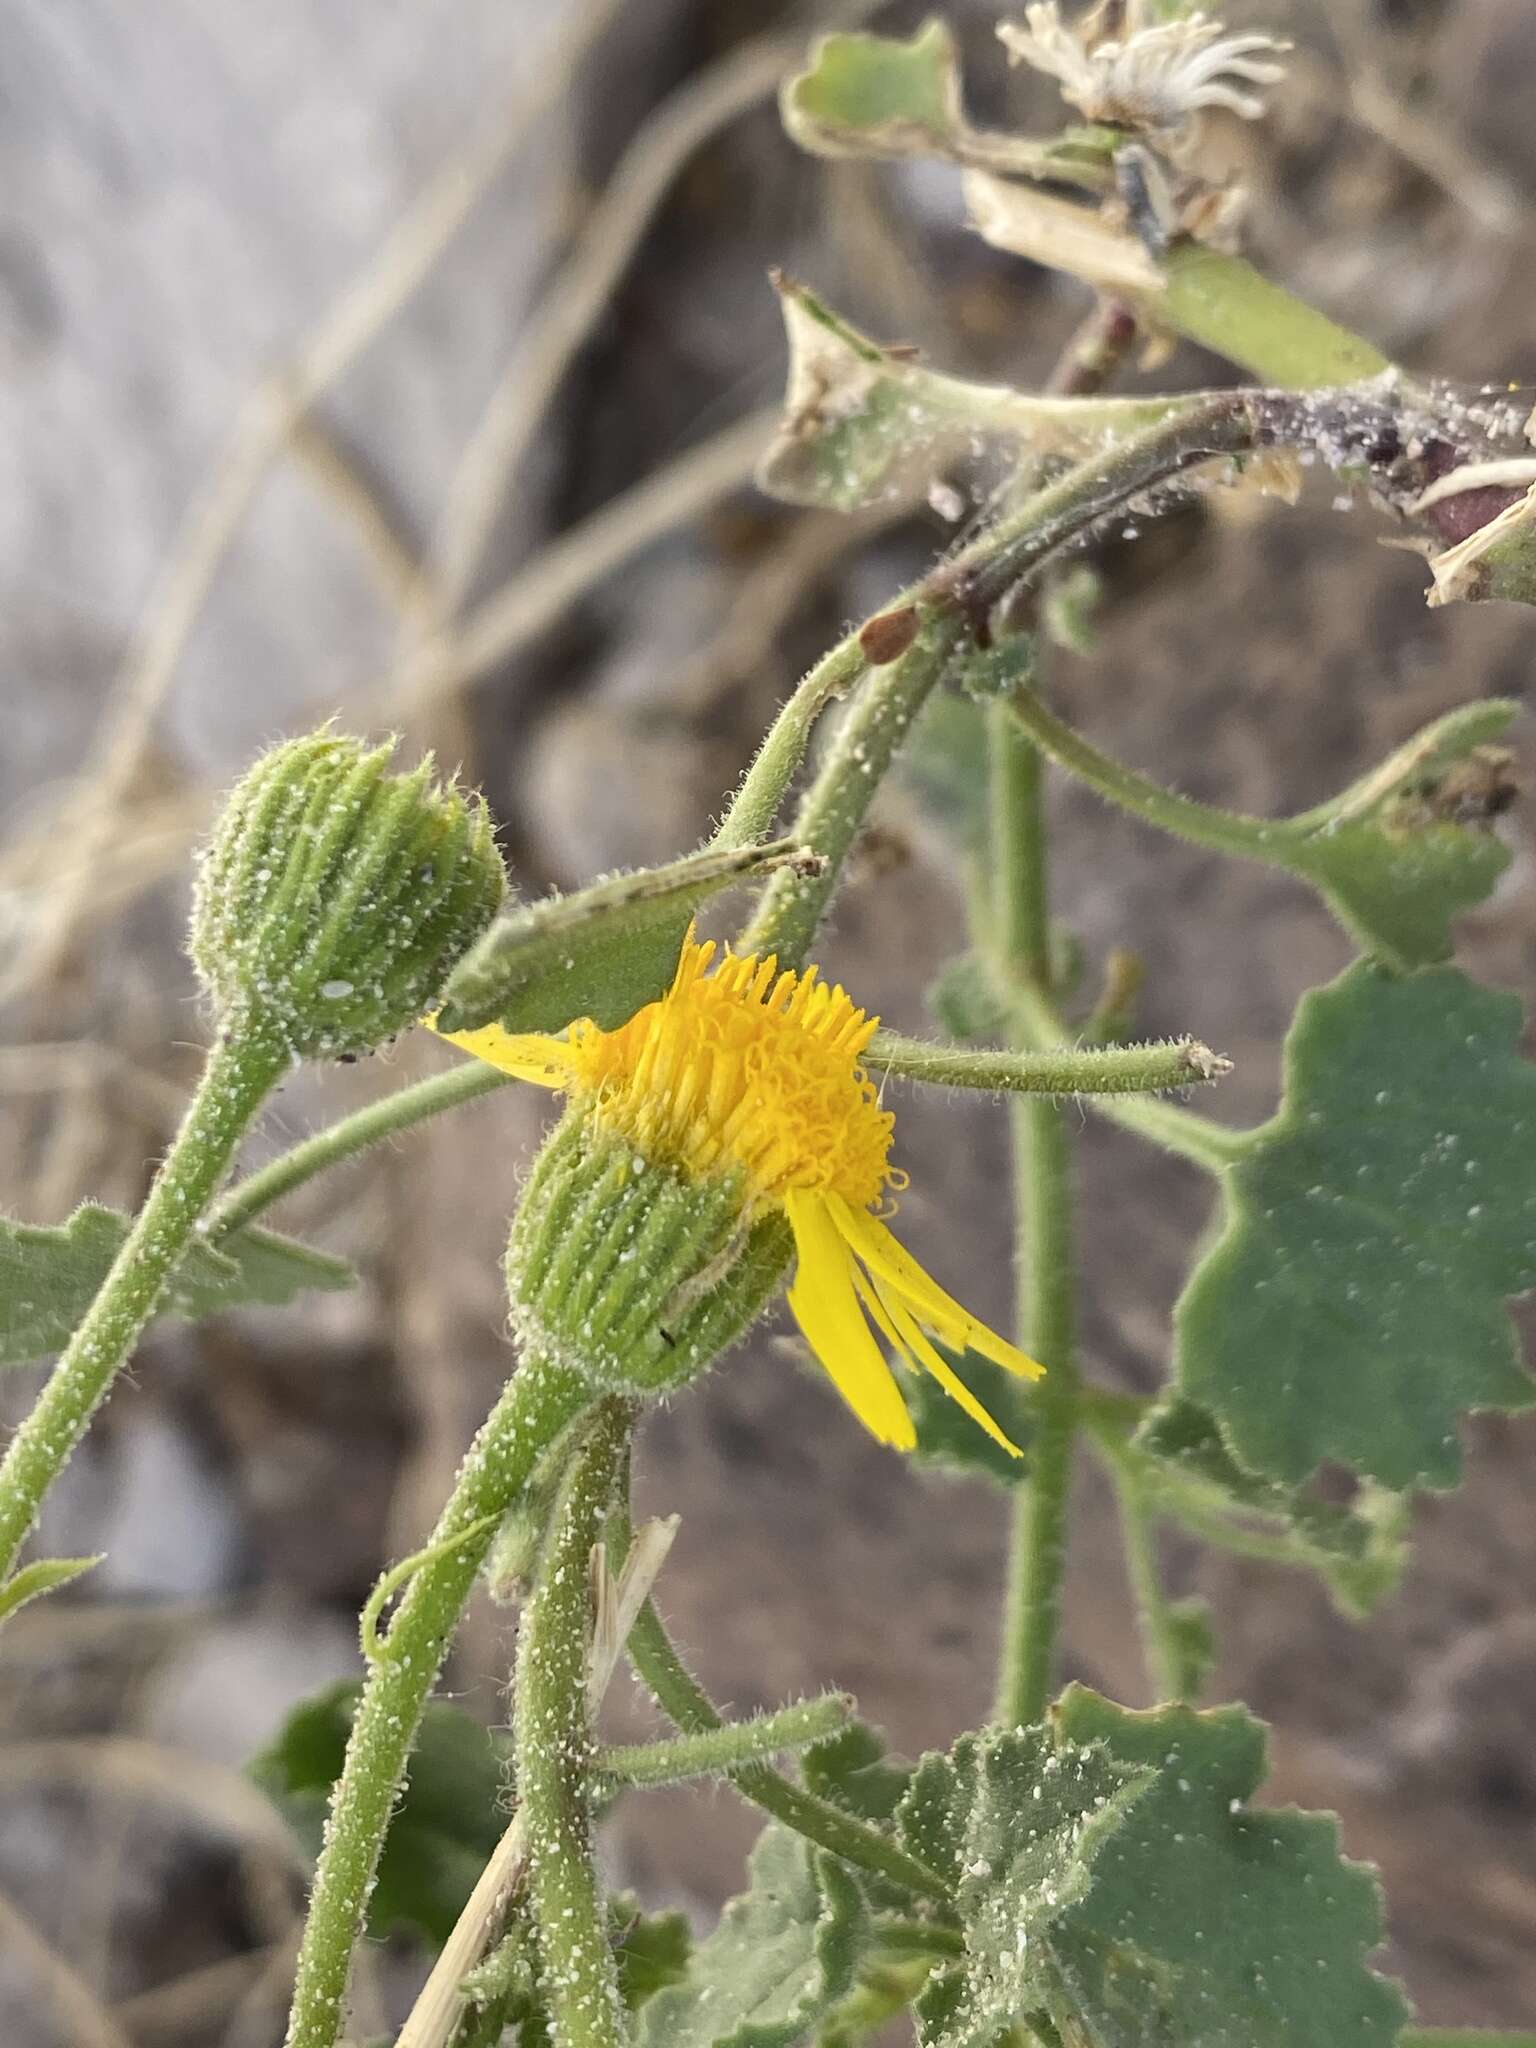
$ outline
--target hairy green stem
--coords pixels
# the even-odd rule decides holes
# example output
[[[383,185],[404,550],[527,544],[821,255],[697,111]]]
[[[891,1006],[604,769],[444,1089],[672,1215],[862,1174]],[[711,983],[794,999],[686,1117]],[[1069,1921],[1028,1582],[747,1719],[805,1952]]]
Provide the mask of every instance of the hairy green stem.
[[[1031,740],[1052,759],[1120,808],[1171,834],[1208,849],[1274,865],[1290,866],[1285,848],[1299,836],[1290,821],[1275,822],[1219,809],[1171,792],[1102,752],[1057,716],[1032,689],[1020,687],[1008,700],[1008,709]]]
[[[538,1582],[521,1627],[517,1668],[515,1725],[517,1788],[528,1836],[529,1888],[541,1990],[560,2048],[622,2048],[627,2029],[592,1850],[592,1743],[586,1699],[591,1613],[590,1560],[623,1468],[631,1424],[630,1404],[611,1396],[599,1405],[590,1434],[573,1461],[562,1489]]]
[[[367,1679],[357,1708],[341,1776],[337,1781],[299,1957],[286,2048],[332,2048],[342,2031],[348,1975],[385,1834],[424,1708],[493,1533],[492,1517],[513,1505],[547,1448],[593,1398],[589,1386],[567,1368],[532,1353],[522,1362],[473,1442],[427,1546],[436,1555],[413,1576]],[[455,1543],[477,1521],[485,1525],[478,1537]]]
[[[824,858],[825,866],[813,875],[781,869],[767,886],[753,919],[738,944],[743,952],[776,953],[785,965],[799,966],[803,960],[838,882],[841,869],[864,822],[875,791],[910,730],[914,718],[937,681],[963,630],[960,619],[950,616],[926,620],[906,653],[877,671],[849,707],[823,765],[803,798],[791,835],[799,844]]]
[[[1216,1175],[1241,1158],[1253,1143],[1250,1132],[1232,1130],[1173,1104],[1144,1097],[1094,1094],[1088,1099],[1103,1116]],[[1013,972],[993,947],[990,958],[991,968],[1023,1041],[1039,1053],[1060,1046],[1072,1034],[1047,992]]]
[[[212,1049],[177,1136],[161,1164],[142,1207],[85,1316],[65,1347],[33,1408],[12,1439],[0,1468],[0,1581],[11,1572],[50,1487],[65,1466],[156,1307],[173,1272],[186,1251],[258,1108],[291,1062],[275,1041],[230,1019]]]
[[[990,861],[992,874],[990,899],[977,904],[1011,980],[1048,992],[1051,968],[1042,760],[1038,751],[1001,703],[989,707],[988,728]]]
[[[1063,1107],[1040,1096],[1011,1103],[1016,1203],[1015,1240],[1018,1340],[1047,1370],[1034,1395],[1029,1479],[1016,1493],[995,1713],[1004,1725],[1026,1725],[1041,1719],[1048,1696],[1059,1628],[1067,1514],[1079,1405],[1075,1344],[1070,1142]],[[990,720],[990,832],[993,868],[990,903],[978,906],[1014,981],[1049,997],[1051,971],[1042,764],[1037,750],[998,707]]]
[[[750,1762],[729,1772],[731,1783],[749,1801],[829,1852],[937,1902],[949,1903],[949,1892],[940,1878],[883,1832],[790,1781],[764,1762]],[[632,1665],[667,1717],[685,1734],[702,1735],[723,1729],[727,1723],[683,1663],[653,1603],[647,1601],[629,1634],[627,1649]],[[628,1513],[619,1512],[610,1523],[610,1542],[616,1559],[627,1551],[629,1540]]]
[[[1114,1474],[1128,1577],[1137,1609],[1147,1670],[1159,1703],[1185,1697],[1182,1681],[1183,1662],[1174,1619],[1163,1585],[1153,1523],[1139,1488],[1121,1467]]]
[[[970,620],[984,627],[989,611],[1055,560],[1081,536],[1147,490],[1209,460],[1248,452],[1261,444],[1317,433],[1286,394],[1254,391],[1211,393],[1203,402],[1086,459],[1048,485],[1010,505],[995,524],[929,574],[910,596],[931,602],[947,600],[961,605]]]
[[[1018,1208],[1016,1228],[1019,1343],[1047,1368],[1034,1394],[1029,1479],[1016,1493],[996,1714],[1003,1726],[1027,1726],[1042,1719],[1051,1687],[1059,1632],[1068,1509],[1078,1417],[1078,1377],[1076,1359],[1070,1143],[1063,1106],[1040,1097],[1011,1104]]]
[[[714,849],[727,850],[747,847],[768,835],[786,793],[805,756],[815,724],[830,701],[847,693],[863,676],[869,664],[855,633],[842,640],[809,671],[777,716],[708,844]]]
[[[1063,1096],[1145,1093],[1185,1087],[1216,1078],[1228,1064],[1193,1039],[1173,1043],[1028,1051],[968,1048],[903,1038],[888,1032],[877,1032],[863,1056],[867,1069],[929,1084],[1009,1093]]]
[[[855,1705],[847,1694],[828,1694],[744,1721],[725,1723],[720,1729],[644,1744],[599,1748],[594,1759],[594,1769],[631,1787],[659,1786],[710,1775],[726,1775],[750,1762],[826,1740],[848,1724]]]
[[[1085,531],[1146,488],[1211,457],[1245,451],[1274,428],[1269,416],[1281,402],[1267,394],[1222,393],[1087,460],[1019,504],[940,566],[893,598],[880,616],[840,643],[802,686],[818,709],[823,697],[809,686],[831,664],[834,675],[851,681],[870,659],[871,634],[880,626],[896,631],[905,651],[881,664],[852,704],[821,769],[802,799],[791,836],[827,863],[820,874],[804,877],[782,869],[769,884],[739,944],[745,952],[776,952],[787,965],[801,965],[880,781],[965,634],[986,638],[990,609]],[[722,829],[763,828],[760,807],[757,797],[737,828],[732,814]],[[763,776],[763,790],[784,787],[774,768]]]
[[[209,1218],[208,1235],[214,1243],[240,1229],[300,1185],[379,1142],[433,1116],[507,1085],[510,1077],[480,1061],[465,1062],[384,1097],[297,1144],[264,1167],[243,1179],[216,1205]]]

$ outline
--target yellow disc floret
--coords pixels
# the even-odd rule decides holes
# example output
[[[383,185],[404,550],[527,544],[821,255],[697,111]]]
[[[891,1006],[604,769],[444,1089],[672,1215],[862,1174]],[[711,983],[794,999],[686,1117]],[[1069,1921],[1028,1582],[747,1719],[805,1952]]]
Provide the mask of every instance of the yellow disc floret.
[[[712,975],[713,944],[688,944],[670,991],[614,1032],[579,1022],[569,1037],[571,1086],[592,1096],[598,1120],[624,1136],[642,1156],[699,1178],[741,1173],[752,1205],[782,1203],[791,1191],[834,1193],[861,1210],[875,1202],[891,1178],[887,1162],[895,1123],[858,1061],[877,1025],[839,988],[819,981],[816,969],[778,971],[775,959],[728,955]]]

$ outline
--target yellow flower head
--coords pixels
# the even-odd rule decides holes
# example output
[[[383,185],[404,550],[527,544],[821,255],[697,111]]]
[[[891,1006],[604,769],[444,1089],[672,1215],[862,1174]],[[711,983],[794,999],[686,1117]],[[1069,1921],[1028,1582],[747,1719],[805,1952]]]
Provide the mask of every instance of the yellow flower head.
[[[772,1207],[783,1211],[793,1232],[797,1268],[787,1298],[804,1336],[854,1412],[879,1441],[908,1450],[916,1444],[914,1425],[870,1323],[906,1365],[927,1370],[986,1432],[1016,1456],[1017,1450],[936,1348],[928,1331],[958,1351],[970,1348],[1019,1375],[1037,1377],[1042,1368],[962,1309],[903,1249],[877,1211],[887,1191],[906,1184],[888,1162],[895,1121],[858,1061],[877,1026],[840,988],[820,982],[816,969],[779,971],[774,957],[726,955],[712,975],[715,946],[689,938],[669,991],[613,1032],[579,1019],[564,1037],[510,1034],[496,1026],[442,1036],[516,1078],[568,1093],[643,1160],[697,1181],[728,1178],[739,1183],[749,1219]]]

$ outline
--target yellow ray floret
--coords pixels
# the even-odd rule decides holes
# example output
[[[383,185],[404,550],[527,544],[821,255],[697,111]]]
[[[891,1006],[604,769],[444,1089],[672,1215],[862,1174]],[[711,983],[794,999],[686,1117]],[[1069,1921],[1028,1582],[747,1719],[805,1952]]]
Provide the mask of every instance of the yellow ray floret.
[[[810,1346],[860,1420],[882,1442],[910,1450],[916,1442],[914,1425],[874,1331],[905,1365],[929,1372],[983,1429],[1015,1456],[1018,1451],[937,1349],[933,1336],[956,1351],[973,1350],[1013,1373],[1035,1378],[1043,1368],[967,1313],[911,1258],[876,1212],[883,1198],[906,1181],[888,1162],[895,1123],[859,1061],[877,1025],[840,988],[820,982],[816,969],[779,971],[774,957],[726,954],[711,974],[716,948],[688,939],[669,992],[612,1032],[578,1019],[564,1037],[507,1033],[498,1026],[440,1035],[506,1073],[587,1102],[600,1125],[632,1144],[640,1157],[697,1179],[732,1177],[749,1213],[781,1208],[793,1230],[797,1268],[786,1298]]]

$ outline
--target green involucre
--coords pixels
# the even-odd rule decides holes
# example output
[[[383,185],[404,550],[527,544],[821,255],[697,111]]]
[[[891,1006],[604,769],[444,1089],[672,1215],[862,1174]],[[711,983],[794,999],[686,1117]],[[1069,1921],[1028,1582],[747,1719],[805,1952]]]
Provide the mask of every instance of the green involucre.
[[[511,1232],[505,1264],[513,1324],[527,1340],[565,1363],[599,1390],[652,1395],[689,1382],[741,1336],[766,1308],[783,1280],[793,1250],[789,1226],[777,1210],[753,1219],[744,1213],[739,1185],[733,1179],[699,1182],[641,1159],[629,1144],[599,1128],[587,1109],[575,1104],[550,1136],[531,1174]]]

